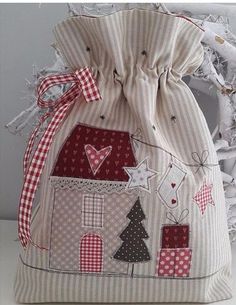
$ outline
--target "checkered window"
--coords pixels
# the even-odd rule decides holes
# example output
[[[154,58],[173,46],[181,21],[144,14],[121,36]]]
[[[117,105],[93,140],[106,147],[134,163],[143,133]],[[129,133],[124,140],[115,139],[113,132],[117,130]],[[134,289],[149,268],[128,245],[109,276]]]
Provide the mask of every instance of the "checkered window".
[[[83,208],[82,210],[83,226],[88,227],[103,227],[103,215],[104,201],[104,197],[103,195],[93,194],[87,194],[83,196]]]

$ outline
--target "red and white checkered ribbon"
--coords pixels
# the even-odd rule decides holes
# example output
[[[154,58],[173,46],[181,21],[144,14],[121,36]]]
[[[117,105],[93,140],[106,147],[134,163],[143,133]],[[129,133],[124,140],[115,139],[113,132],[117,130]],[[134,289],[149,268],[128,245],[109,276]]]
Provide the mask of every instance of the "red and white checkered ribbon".
[[[18,232],[20,240],[24,248],[27,246],[28,242],[30,242],[41,249],[46,249],[33,243],[30,232],[30,228],[33,202],[38,185],[53,138],[58,129],[58,128],[77,98],[82,94],[86,101],[89,102],[100,100],[101,96],[98,88],[90,70],[88,66],[69,74],[54,75],[50,76],[43,79],[37,90],[38,96],[37,102],[39,107],[51,109],[41,119],[40,123],[33,132],[29,140],[24,159],[24,182],[19,205],[18,224]],[[48,89],[55,85],[72,83],[69,89],[60,97],[54,101],[47,101],[43,100],[43,96]],[[30,159],[35,139],[41,125],[50,115],[52,118],[39,142],[31,160]]]

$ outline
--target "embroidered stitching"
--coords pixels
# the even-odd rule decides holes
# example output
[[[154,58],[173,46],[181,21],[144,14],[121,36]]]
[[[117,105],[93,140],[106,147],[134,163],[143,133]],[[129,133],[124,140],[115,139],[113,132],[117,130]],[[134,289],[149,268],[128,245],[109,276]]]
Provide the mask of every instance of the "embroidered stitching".
[[[74,270],[70,271],[69,270],[63,271],[62,270],[53,268],[54,269],[43,268],[30,265],[23,261],[22,257],[23,256],[19,255],[20,263],[21,261],[22,265],[28,268],[35,270],[37,270],[49,273],[64,274],[72,275],[77,276],[91,276],[91,274],[89,273],[82,273],[78,271],[75,272]],[[218,273],[225,268],[223,266],[222,268],[216,271],[205,276],[189,277],[191,276],[187,277],[180,278],[176,277],[175,280],[182,280],[180,281],[187,280],[191,280],[191,279],[195,280],[202,279],[206,279],[211,277]],[[93,273],[93,276],[100,277],[98,278],[109,277],[126,277],[126,278],[130,277],[130,276],[126,274],[122,274],[106,273],[107,274],[101,273]],[[157,275],[153,276],[149,276],[143,275],[134,274],[133,277],[136,278],[147,278],[155,280],[157,279],[159,280],[171,280],[173,279],[169,277],[163,278],[165,277],[159,277],[157,278]]]
[[[95,147],[89,144],[88,144],[84,146],[87,158],[88,158],[89,164],[91,168],[94,175],[96,175],[97,172],[107,157],[111,152],[112,148],[112,146],[110,146],[103,148],[99,150],[96,150]]]
[[[175,224],[166,224],[162,226],[161,248],[188,248],[189,246],[189,237],[190,229],[189,224],[181,224],[182,221],[189,215],[189,211],[188,209],[184,209],[181,213],[177,221],[176,217],[170,212],[167,212],[166,215],[167,219],[168,219]]]
[[[212,195],[213,184],[207,184],[206,181],[205,181],[198,192],[196,194],[193,198],[194,201],[198,206],[200,210],[202,215],[204,214],[208,204],[215,206],[215,204]]]
[[[128,194],[125,190],[121,193],[112,193],[108,195],[90,193],[75,190],[71,191],[70,189],[66,190],[57,189],[54,193],[55,194],[54,207],[52,217],[52,227],[50,239],[50,252],[49,265],[50,269],[66,271],[74,271],[79,272],[79,243],[83,235],[89,233],[94,233],[99,235],[102,237],[105,248],[103,259],[103,272],[108,273],[114,273],[122,274],[127,272],[127,263],[115,260],[111,257],[114,250],[118,248],[120,244],[120,240],[118,236],[120,230],[126,222],[126,216],[134,204],[134,203],[137,198],[137,194]],[[83,226],[83,216],[82,212],[83,208],[83,197],[87,195],[92,196],[99,196],[101,201],[104,195],[104,206],[103,223],[103,227],[99,227],[95,228]],[[95,209],[96,213],[101,211],[100,205]],[[89,206],[89,210],[93,212],[93,206]]]
[[[188,248],[180,248],[178,249],[161,249],[161,250],[159,254],[159,261],[157,264],[157,269],[156,274],[157,276],[166,277],[189,277],[189,275],[191,264],[192,250]]]
[[[148,158],[145,158],[144,160],[139,163],[136,167],[124,167],[124,169],[129,176],[129,180],[126,187],[127,189],[140,188],[151,193],[150,188],[150,180],[155,176],[159,173],[158,172],[150,168],[148,164]]]
[[[198,165],[198,167],[195,172],[196,174],[201,168],[202,170],[205,175],[205,168],[209,170],[211,170],[210,165],[206,163],[207,160],[209,156],[209,151],[207,150],[203,150],[201,154],[201,155],[197,152],[192,152],[192,158]]]
[[[164,248],[188,248],[189,244],[189,225],[187,224],[179,225],[181,224],[176,225],[170,224],[172,225],[163,225],[162,230],[161,247]]]
[[[139,147],[140,146],[140,142],[138,141],[136,141],[136,139],[138,140],[142,140],[143,138],[142,134],[142,130],[139,128],[138,127],[133,135],[131,135],[132,140],[133,140],[132,142],[134,146],[134,150],[136,151]]]
[[[92,233],[89,233],[84,235],[81,239],[80,244],[80,271],[83,272],[92,272],[90,273],[97,272],[102,272],[103,254],[103,241],[100,235]]]
[[[83,179],[87,179],[111,181],[118,181],[127,182],[129,178],[123,167],[136,166],[137,162],[136,162],[129,133],[124,131],[120,131],[97,128],[86,125],[78,124],[73,130],[67,139],[63,144],[57,158],[52,175],[53,176],[70,177]]]
[[[104,197],[103,195],[91,194],[87,194],[83,195],[82,216],[82,225],[85,227],[95,227],[99,228],[103,227],[104,206]]]
[[[157,192],[159,196],[162,201],[167,207],[172,209],[177,207],[178,205],[178,191],[183,182],[184,178],[185,178],[186,174],[180,167],[173,163],[170,163],[168,168],[157,190]]]
[[[118,260],[132,264],[131,277],[134,273],[134,263],[137,263],[149,261],[151,258],[147,247],[143,239],[148,239],[149,237],[142,223],[142,221],[146,218],[141,205],[139,197],[126,217],[131,220],[130,221],[126,228],[122,232],[119,237],[123,242],[119,248],[116,252],[113,257]]]
[[[124,191],[125,190],[129,193],[137,193],[137,190],[133,189],[126,189],[127,182],[110,181],[100,180],[84,179],[67,177],[63,177],[51,176],[50,178],[50,182],[52,186],[56,189],[63,189],[78,190],[97,193],[120,193]]]
[[[199,164],[191,164],[184,161],[180,159],[176,156],[172,154],[172,153],[161,147],[160,146],[149,143],[146,142],[141,139],[137,138],[136,137],[134,133],[131,137],[134,141],[140,142],[141,144],[146,145],[153,148],[159,149],[164,152],[168,154],[170,157],[175,159],[186,166],[191,167],[199,167]],[[210,164],[211,163],[207,164],[206,163],[207,167],[212,167],[219,166],[219,163],[214,163]]]

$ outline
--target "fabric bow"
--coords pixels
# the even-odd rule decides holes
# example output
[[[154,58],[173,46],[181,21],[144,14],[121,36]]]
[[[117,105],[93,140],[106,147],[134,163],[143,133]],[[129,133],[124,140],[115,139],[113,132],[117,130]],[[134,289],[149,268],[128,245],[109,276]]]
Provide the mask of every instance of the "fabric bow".
[[[19,239],[25,249],[29,241],[39,249],[46,249],[33,243],[31,236],[30,229],[33,202],[37,188],[53,138],[68,112],[71,107],[77,98],[82,94],[86,102],[89,102],[101,100],[101,96],[98,88],[90,70],[88,66],[69,74],[52,75],[43,79],[37,90],[37,103],[40,108],[48,108],[48,112],[43,115],[38,126],[35,129],[31,135],[25,152],[23,164],[24,168],[24,181],[20,200],[18,218],[18,231]],[[51,87],[62,84],[68,84],[71,83],[70,88],[61,96],[57,99],[53,101],[52,100],[46,101],[42,97]],[[36,137],[41,126],[50,115],[52,118],[38,144],[30,162],[30,158]]]

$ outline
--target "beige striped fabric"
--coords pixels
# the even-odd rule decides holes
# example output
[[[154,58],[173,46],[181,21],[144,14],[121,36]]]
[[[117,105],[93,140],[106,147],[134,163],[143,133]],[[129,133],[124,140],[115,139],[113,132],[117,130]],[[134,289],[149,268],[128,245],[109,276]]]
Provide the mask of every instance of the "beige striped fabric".
[[[87,104],[82,98],[78,99],[54,139],[42,177],[40,201],[32,223],[32,235],[35,242],[50,250],[41,250],[31,245],[21,253],[15,284],[16,301],[22,303],[57,302],[106,303],[147,302],[213,302],[231,297],[231,258],[222,181],[216,154],[205,119],[191,91],[182,80],[183,76],[193,73],[203,60],[203,49],[201,43],[203,32],[199,27],[184,18],[147,10],[134,9],[116,12],[110,15],[96,18],[84,16],[70,18],[58,24],[54,30],[57,45],[67,65],[73,70],[86,66],[91,67],[102,96],[102,101]],[[118,273],[84,273],[77,270],[59,270],[50,267],[50,254],[52,219],[56,209],[54,209],[56,189],[51,182],[51,174],[62,146],[78,124],[87,125],[97,128],[128,132],[136,138],[134,144],[137,163],[147,159],[149,167],[158,173],[150,181],[149,193],[144,189],[137,191],[146,217],[142,223],[149,236],[145,241],[151,258],[148,262],[135,264],[132,277],[129,272],[124,276]],[[157,271],[161,248],[163,225],[174,224],[170,219],[172,214],[177,219],[185,213],[185,218],[179,223],[189,225],[189,247],[192,252],[190,269],[188,276],[161,276]],[[205,184],[211,191],[211,197],[199,200],[206,200],[206,209],[202,211],[194,198]],[[168,206],[171,191],[167,179],[176,179],[180,183],[173,209]],[[176,170],[171,174],[166,173],[171,162],[185,175],[183,181]],[[157,191],[162,183],[162,195]],[[130,222],[127,218],[124,222],[124,228]],[[119,235],[123,228],[116,235],[120,242]]]

